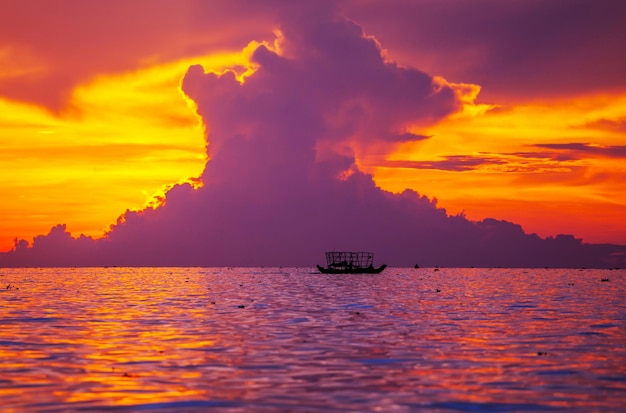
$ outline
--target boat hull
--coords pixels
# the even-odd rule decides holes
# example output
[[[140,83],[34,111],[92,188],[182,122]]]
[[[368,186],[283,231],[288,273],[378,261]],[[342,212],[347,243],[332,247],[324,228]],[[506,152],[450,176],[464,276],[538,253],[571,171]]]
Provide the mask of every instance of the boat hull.
[[[383,265],[377,268],[372,267],[362,268],[355,267],[353,268],[328,268],[317,265],[319,272],[325,274],[378,274],[382,272],[386,267],[386,265]]]

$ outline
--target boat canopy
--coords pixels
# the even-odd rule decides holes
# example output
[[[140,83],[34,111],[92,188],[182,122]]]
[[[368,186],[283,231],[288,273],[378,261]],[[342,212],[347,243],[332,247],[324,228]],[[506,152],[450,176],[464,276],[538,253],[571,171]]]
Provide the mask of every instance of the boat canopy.
[[[330,268],[334,267],[361,268],[365,268],[373,266],[373,258],[374,254],[370,252],[346,252],[332,251],[330,252],[326,252],[326,256],[327,266]]]

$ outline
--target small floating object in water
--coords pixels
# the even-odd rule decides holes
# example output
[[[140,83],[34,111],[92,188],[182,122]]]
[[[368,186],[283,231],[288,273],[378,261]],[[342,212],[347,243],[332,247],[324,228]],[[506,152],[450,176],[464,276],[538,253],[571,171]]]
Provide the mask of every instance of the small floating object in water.
[[[436,289],[436,292],[441,292],[441,290],[440,289]]]
[[[242,308],[241,309],[245,308],[245,305],[238,305],[238,308]]]
[[[608,282],[611,280],[608,278],[603,278],[602,277],[601,282]]]
[[[541,351],[536,354],[539,356],[546,356],[547,354],[547,352],[541,352]]]

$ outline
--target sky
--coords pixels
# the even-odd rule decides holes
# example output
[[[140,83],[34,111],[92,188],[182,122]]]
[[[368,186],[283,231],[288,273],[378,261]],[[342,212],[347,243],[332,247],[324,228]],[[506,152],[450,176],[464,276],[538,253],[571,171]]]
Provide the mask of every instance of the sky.
[[[244,252],[252,264],[277,264],[284,253],[286,263],[308,262],[326,248],[379,248],[391,259],[404,264],[439,256],[426,240],[440,237],[440,249],[457,239],[494,248],[492,229],[509,241],[561,240],[565,242],[626,245],[626,63],[626,6],[620,0],[512,0],[322,1],[318,2],[264,1],[137,0],[113,2],[6,0],[0,5],[0,148],[0,252],[33,247],[60,255],[75,239],[99,257],[127,251],[129,264],[149,264],[156,254],[168,264],[180,261],[235,265]],[[468,257],[455,264],[470,264]]]

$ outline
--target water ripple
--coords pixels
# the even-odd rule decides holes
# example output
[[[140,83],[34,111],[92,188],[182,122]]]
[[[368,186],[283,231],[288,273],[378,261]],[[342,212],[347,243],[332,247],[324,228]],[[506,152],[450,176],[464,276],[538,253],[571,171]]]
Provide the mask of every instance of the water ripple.
[[[609,274],[597,270],[433,269],[388,269],[379,276],[339,276],[316,274],[309,268],[94,268],[90,269],[3,269],[4,280],[15,288],[0,290],[0,411],[41,412],[94,411],[108,410],[169,412],[222,411],[400,412],[619,411],[626,403],[626,312],[624,271],[611,271],[611,284],[599,281]]]

